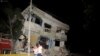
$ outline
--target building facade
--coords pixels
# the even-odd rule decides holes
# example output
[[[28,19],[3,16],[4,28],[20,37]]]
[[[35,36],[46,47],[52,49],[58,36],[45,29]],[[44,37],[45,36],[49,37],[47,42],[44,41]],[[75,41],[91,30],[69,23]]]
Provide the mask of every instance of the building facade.
[[[23,34],[28,38],[28,34],[30,30],[30,39],[31,46],[33,46],[37,43],[39,43],[37,42],[41,43],[45,50],[46,49],[48,51],[48,55],[53,56],[58,55],[56,56],[60,56],[62,55],[64,56],[64,52],[66,53],[65,55],[68,55],[68,51],[66,50],[65,49],[65,41],[67,41],[67,36],[66,32],[67,34],[69,30],[69,25],[63,23],[58,20],[52,16],[36,7],[37,6],[32,5],[32,10],[30,13],[30,6],[28,6],[24,11],[23,9],[22,14],[25,20],[24,25],[23,23],[24,27],[22,29]],[[30,26],[30,29],[29,28]],[[58,53],[60,54],[57,54]]]

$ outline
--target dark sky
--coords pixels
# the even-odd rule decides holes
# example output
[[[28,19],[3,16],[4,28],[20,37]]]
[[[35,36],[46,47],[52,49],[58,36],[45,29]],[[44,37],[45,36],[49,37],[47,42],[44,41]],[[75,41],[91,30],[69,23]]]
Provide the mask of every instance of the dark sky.
[[[98,31],[96,27],[97,27],[97,24],[96,19],[97,21],[95,14],[96,16],[95,11],[96,11],[95,8],[95,1],[90,0],[86,1],[88,0],[33,0],[33,2],[36,6],[44,11],[49,13],[54,16],[59,20],[65,23],[69,24],[70,28],[69,32],[68,33],[68,40],[67,44],[66,44],[69,49],[73,52],[88,53],[89,48],[90,49],[94,52],[96,47],[96,43],[97,44],[95,37],[96,39],[97,35],[98,34],[94,33]],[[11,3],[14,7],[18,7],[22,9],[22,10],[26,8],[29,4],[29,1],[31,0],[10,0]],[[84,6],[89,4],[92,5],[92,9],[89,9],[93,11],[91,12],[93,13],[89,14],[93,16],[91,18],[85,15],[87,14],[83,13],[83,11],[88,7]]]

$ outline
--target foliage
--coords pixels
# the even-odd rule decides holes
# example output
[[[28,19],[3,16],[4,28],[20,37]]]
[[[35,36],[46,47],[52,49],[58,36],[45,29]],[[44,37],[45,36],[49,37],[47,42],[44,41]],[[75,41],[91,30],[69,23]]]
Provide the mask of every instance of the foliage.
[[[3,15],[3,16],[0,17],[3,19],[0,19],[1,23],[0,22],[0,27],[2,31],[0,32],[4,32],[10,34],[11,34],[12,38],[16,39],[17,38],[21,35],[19,34],[22,34],[22,31],[21,30],[23,26],[23,21],[24,19],[22,15],[21,14],[21,10],[19,8],[15,8],[15,9],[10,5],[9,4],[4,8],[2,8],[3,13],[2,11]],[[6,30],[6,31],[5,32],[5,30]]]

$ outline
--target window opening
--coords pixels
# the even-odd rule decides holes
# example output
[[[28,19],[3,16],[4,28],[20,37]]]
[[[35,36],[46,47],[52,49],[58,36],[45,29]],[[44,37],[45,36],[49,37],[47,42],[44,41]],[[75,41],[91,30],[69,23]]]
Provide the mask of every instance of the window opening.
[[[47,44],[48,38],[41,36],[39,42],[43,47],[43,48],[48,49],[48,45]]]
[[[60,46],[60,41],[59,40],[55,40],[55,46]]]
[[[44,23],[45,32],[50,32],[51,30],[51,25],[50,25],[46,23]]]
[[[42,24],[42,19],[40,17],[36,16],[35,23],[41,26]]]

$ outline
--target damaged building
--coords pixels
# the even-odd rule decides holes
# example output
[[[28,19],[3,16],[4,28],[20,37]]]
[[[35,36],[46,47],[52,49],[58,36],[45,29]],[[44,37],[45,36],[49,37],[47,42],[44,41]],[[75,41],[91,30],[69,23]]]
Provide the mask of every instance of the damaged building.
[[[69,25],[63,23],[55,18],[49,14],[41,10],[34,5],[32,5],[32,10],[30,14],[30,6],[29,6],[24,10],[23,10],[21,14],[22,14],[25,20],[26,21],[22,24],[24,25],[22,29],[23,34],[28,38],[27,35],[28,37],[28,33],[30,30],[30,42],[31,46],[37,45],[35,44],[38,43],[38,42],[42,44],[43,48],[46,49],[46,53],[43,55],[46,56],[44,55],[48,56],[46,55],[53,56],[64,56],[68,55],[68,52],[66,48],[65,47],[65,43],[67,40],[67,36],[66,32],[67,34],[69,30]],[[29,26],[30,24],[30,28],[29,30]]]

